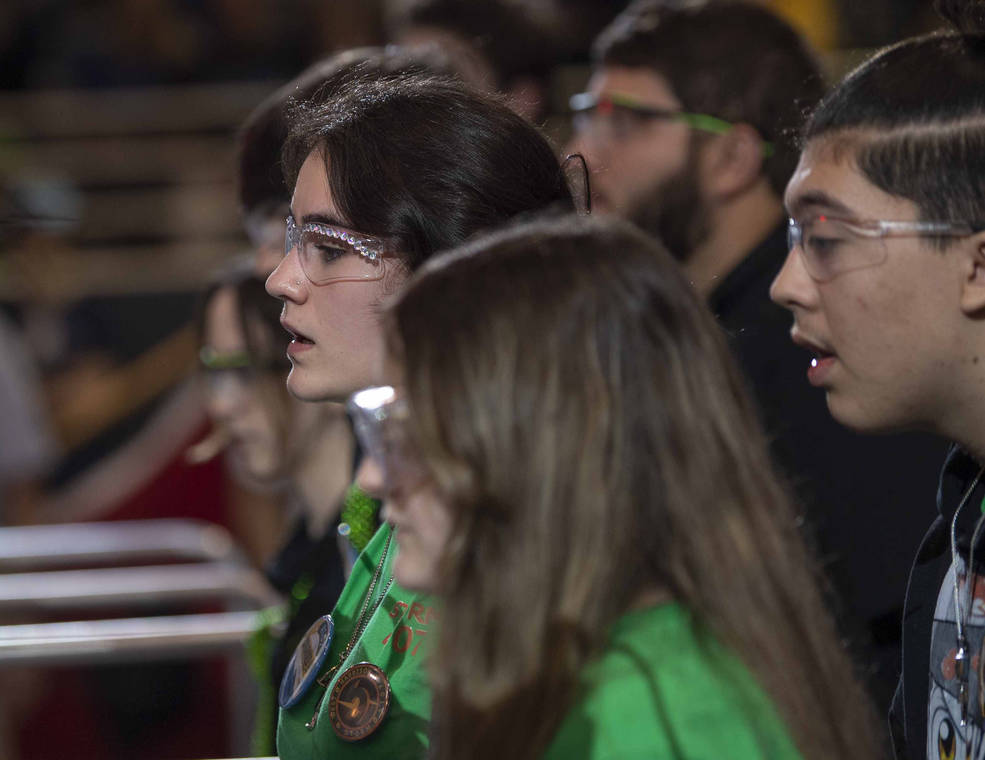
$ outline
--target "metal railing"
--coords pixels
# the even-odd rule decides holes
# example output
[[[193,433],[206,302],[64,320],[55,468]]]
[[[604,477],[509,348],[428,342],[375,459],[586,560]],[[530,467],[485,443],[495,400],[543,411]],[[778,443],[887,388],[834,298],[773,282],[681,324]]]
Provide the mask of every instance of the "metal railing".
[[[257,608],[276,604],[280,599],[256,570],[219,563],[195,563],[193,564],[23,573],[0,575],[0,617],[33,612],[59,614],[89,609],[148,607],[159,607],[181,603],[198,603],[208,601],[221,601],[226,604]]]
[[[156,563],[172,561],[222,561],[241,562],[243,557],[229,533],[220,526],[199,521],[175,519],[161,519],[94,523],[82,523],[0,528],[0,573],[21,572],[85,565]]]
[[[229,746],[232,752],[245,753],[254,709],[255,690],[246,666],[244,644],[267,620],[276,619],[276,607],[282,600],[260,573],[247,564],[244,556],[224,528],[185,519],[0,528],[0,620],[18,624],[0,625],[0,672],[7,667],[46,667],[70,665],[124,664],[145,661],[186,660],[222,654],[230,664],[226,675],[229,704]],[[119,611],[168,612],[207,601],[227,611],[204,614],[176,614],[81,621],[73,618]],[[169,561],[183,564],[120,566],[113,565]],[[79,566],[98,565],[92,569],[64,569]],[[60,622],[35,622],[56,617]]]
[[[243,645],[259,624],[257,610],[206,614],[167,616],[0,626],[0,666],[86,664],[102,662],[122,663],[150,659],[185,659],[213,654],[217,651],[235,650]]]

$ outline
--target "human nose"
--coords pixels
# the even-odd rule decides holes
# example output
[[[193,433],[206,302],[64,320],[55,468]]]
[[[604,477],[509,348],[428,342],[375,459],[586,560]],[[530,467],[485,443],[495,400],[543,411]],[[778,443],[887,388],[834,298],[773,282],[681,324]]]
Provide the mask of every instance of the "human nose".
[[[282,258],[266,280],[265,287],[269,294],[280,299],[300,303],[307,298],[307,280],[301,268],[297,250],[295,246]]]
[[[356,485],[369,496],[378,499],[383,499],[385,492],[385,483],[382,468],[376,458],[366,455],[362,460],[356,474]]]
[[[811,308],[816,302],[816,284],[805,267],[800,245],[797,244],[791,247],[781,269],[773,281],[770,288],[770,297],[773,302],[792,311],[798,308]]]

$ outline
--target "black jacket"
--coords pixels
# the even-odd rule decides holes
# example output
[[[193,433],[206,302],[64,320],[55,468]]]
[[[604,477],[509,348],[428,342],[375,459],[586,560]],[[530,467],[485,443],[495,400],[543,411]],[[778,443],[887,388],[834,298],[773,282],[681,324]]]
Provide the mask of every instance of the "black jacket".
[[[920,546],[911,570],[906,596],[903,624],[903,668],[890,713],[890,724],[896,758],[914,760],[927,758],[929,704],[934,702],[933,718],[929,724],[937,750],[932,756],[966,757],[958,747],[949,747],[952,735],[962,732],[954,707],[957,701],[958,681],[945,671],[951,663],[948,656],[956,648],[956,629],[946,611],[936,623],[939,640],[932,648],[938,599],[945,608],[952,598],[954,583],[947,576],[951,565],[950,528],[953,516],[981,466],[955,446],[950,452],[940,476],[937,499],[938,513]],[[971,493],[959,517],[956,533],[958,552],[966,563],[976,521],[985,511],[980,506],[985,495],[985,485],[979,483]],[[970,730],[980,733],[984,722],[979,701],[978,670],[972,666],[969,671],[970,722],[976,726]],[[973,665],[982,654],[983,620],[979,612],[974,621],[968,616],[967,636]],[[984,572],[985,542],[980,537],[975,553],[975,564],[979,576]]]
[[[843,632],[854,644],[857,662],[866,668],[869,684],[883,715],[887,710],[899,671],[900,622],[907,574],[915,550],[925,529],[939,466],[947,445],[937,439],[918,435],[866,436],[855,434],[834,421],[827,409],[824,392],[809,385],[806,374],[811,355],[790,341],[790,312],[770,302],[768,290],[787,253],[785,224],[779,227],[718,284],[708,302],[726,333],[754,394],[778,464],[791,482],[803,507],[825,570],[834,588],[834,600]]]

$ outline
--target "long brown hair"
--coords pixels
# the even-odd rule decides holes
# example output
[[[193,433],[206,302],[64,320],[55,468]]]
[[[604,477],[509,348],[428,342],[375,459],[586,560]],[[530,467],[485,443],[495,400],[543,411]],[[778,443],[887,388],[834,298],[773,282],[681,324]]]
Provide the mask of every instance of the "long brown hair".
[[[771,698],[805,758],[878,757],[868,705],[824,607],[787,498],[769,462],[763,436],[717,325],[661,246],[622,222],[565,218],[532,223],[474,242],[425,266],[388,310],[390,351],[402,365],[411,413],[410,433],[453,515],[454,532],[442,563],[445,604],[439,644],[432,659],[435,696],[433,751],[435,758],[535,758],[543,752],[575,697],[578,672],[605,647],[609,626],[637,602],[641,589],[658,589],[690,610],[700,642],[710,634],[738,656]]]

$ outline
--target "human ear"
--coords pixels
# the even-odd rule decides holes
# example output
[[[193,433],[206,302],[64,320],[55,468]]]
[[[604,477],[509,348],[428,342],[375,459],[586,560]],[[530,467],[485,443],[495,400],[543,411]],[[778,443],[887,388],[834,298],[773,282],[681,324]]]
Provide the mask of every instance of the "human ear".
[[[962,246],[962,283],[960,304],[963,312],[967,315],[980,315],[985,312],[985,232],[977,234],[969,239],[967,247]]]
[[[761,177],[764,158],[764,140],[756,129],[749,125],[740,123],[735,125],[727,132],[708,144],[708,187],[713,195],[727,197],[743,191],[753,184]]]

